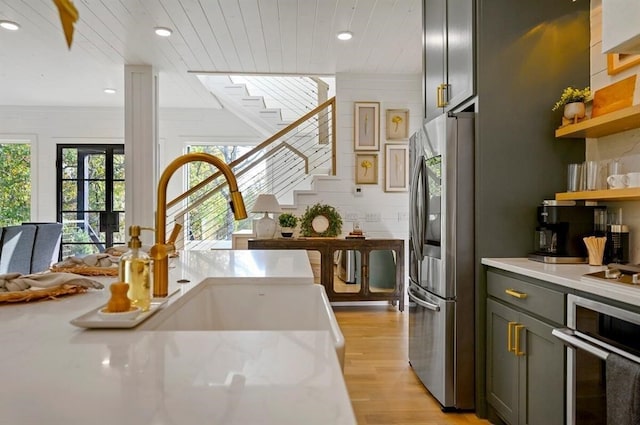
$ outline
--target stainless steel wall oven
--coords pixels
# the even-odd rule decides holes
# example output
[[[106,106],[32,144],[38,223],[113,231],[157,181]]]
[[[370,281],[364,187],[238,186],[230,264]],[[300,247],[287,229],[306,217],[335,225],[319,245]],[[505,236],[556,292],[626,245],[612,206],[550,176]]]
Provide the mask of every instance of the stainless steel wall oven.
[[[587,425],[607,423],[606,361],[612,353],[634,362],[640,364],[640,314],[597,301],[569,294],[567,301],[567,328],[554,329],[552,333],[567,345],[567,377],[566,396],[567,424]],[[609,408],[619,408],[614,406],[609,402]]]

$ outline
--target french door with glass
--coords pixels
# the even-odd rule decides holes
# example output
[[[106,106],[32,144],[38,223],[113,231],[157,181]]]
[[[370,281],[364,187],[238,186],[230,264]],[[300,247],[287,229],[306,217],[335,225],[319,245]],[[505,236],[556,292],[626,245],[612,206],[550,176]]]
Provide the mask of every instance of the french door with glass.
[[[63,258],[74,255],[82,255],[101,252],[108,247],[126,242],[125,221],[125,178],[124,145],[71,145],[59,144],[57,148],[57,220],[63,224],[63,233],[61,251]]]

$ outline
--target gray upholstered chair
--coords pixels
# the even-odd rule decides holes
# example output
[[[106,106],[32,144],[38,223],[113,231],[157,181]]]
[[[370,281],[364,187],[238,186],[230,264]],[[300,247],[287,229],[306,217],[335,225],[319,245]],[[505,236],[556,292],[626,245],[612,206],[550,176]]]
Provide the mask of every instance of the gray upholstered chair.
[[[0,253],[0,273],[17,272],[23,274],[29,274],[31,271],[31,262],[36,232],[36,225],[18,225],[16,226],[9,226],[2,228],[2,235],[0,241],[1,246]]]
[[[62,231],[62,223],[22,223],[28,225],[36,225],[35,241],[33,247],[33,251],[31,259],[31,273],[36,273],[48,270],[51,265],[58,261]]]

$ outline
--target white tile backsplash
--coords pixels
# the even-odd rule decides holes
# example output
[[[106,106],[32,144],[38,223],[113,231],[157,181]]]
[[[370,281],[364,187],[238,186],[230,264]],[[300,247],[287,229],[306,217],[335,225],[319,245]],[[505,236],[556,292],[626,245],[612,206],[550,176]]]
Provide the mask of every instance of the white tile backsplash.
[[[596,139],[587,139],[585,146],[585,159],[590,160],[601,160],[620,159],[623,164],[623,172],[640,172],[640,129],[635,129]],[[614,76],[608,75],[607,70],[607,55],[601,52],[602,36],[601,27],[602,19],[602,0],[591,0],[591,73],[591,80],[590,85],[593,92],[635,74],[639,75],[634,96],[633,104],[640,104],[640,90],[637,86],[640,82],[640,67],[637,66]],[[630,262],[635,263],[640,263],[640,201],[627,201],[623,202],[610,202],[604,203],[610,209],[621,208],[623,224],[627,224],[630,229]]]

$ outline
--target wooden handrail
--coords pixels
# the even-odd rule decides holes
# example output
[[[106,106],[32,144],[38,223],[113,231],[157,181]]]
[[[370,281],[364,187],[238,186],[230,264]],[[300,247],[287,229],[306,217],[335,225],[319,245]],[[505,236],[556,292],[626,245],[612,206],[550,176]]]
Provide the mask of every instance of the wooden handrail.
[[[332,97],[284,128],[273,135],[243,155],[228,164],[232,168],[279,139],[283,136],[297,128],[298,126],[330,106],[331,106],[332,122],[332,172],[335,176],[336,156],[336,146],[335,97]],[[188,190],[167,203],[167,208],[170,208],[222,175],[222,173],[218,171]]]

